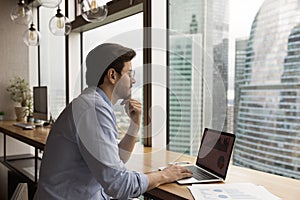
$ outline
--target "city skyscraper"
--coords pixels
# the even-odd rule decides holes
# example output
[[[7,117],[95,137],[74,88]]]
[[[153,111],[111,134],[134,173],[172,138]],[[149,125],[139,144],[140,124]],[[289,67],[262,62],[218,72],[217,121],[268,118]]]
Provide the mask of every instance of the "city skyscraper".
[[[169,144],[168,149],[194,155],[196,154],[200,143],[201,127],[200,115],[201,109],[201,93],[202,89],[201,86],[202,78],[200,74],[201,72],[201,65],[195,63],[199,62],[197,54],[201,57],[201,48],[195,43],[201,41],[201,34],[186,34],[177,36],[173,34],[170,38],[171,49],[173,50],[170,55],[169,86]]]
[[[169,43],[169,73],[168,82],[169,100],[168,115],[169,113],[168,148],[171,150],[196,155],[200,144],[201,135],[204,127],[208,127],[221,130],[226,129],[227,89],[228,53],[228,0],[205,1],[193,0],[189,1],[177,0],[170,0],[169,7],[170,12],[169,19],[170,28]]]
[[[245,67],[246,63],[246,59],[247,49],[248,39],[236,39],[235,46],[235,69],[234,88],[234,106],[233,127],[236,123],[237,125],[237,119],[239,107],[240,97],[240,87],[243,81],[243,74]]]
[[[236,117],[235,130],[237,137],[234,154],[234,164],[256,169],[293,178],[300,178],[300,88],[300,31],[299,27],[300,7],[299,1],[295,0],[288,0],[284,1],[278,0],[266,0],[258,12],[253,22],[246,52],[245,64],[242,68],[242,61],[237,67],[237,74],[236,83],[239,89],[237,98],[238,108]]]

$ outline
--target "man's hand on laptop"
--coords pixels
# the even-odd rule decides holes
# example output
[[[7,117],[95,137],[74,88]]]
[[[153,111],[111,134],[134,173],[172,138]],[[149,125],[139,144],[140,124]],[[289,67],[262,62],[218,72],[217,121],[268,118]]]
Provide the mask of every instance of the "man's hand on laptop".
[[[171,165],[168,167],[162,170],[163,174],[163,175],[168,182],[171,182],[185,178],[193,177],[192,176],[192,170],[191,172],[188,168],[178,165],[174,164],[176,165]]]
[[[149,184],[147,190],[149,190],[153,189],[153,188],[163,184],[174,182],[174,181],[186,178],[192,177],[192,175],[193,175],[191,171],[185,167],[178,165],[172,165],[168,167],[167,167],[160,171],[154,172],[147,174],[149,180]]]

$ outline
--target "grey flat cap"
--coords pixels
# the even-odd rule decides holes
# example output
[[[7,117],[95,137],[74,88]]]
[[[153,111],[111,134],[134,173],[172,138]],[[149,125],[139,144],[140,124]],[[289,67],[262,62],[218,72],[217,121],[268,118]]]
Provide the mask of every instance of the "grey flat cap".
[[[87,66],[86,75],[86,83],[89,87],[92,86],[97,86],[99,80],[106,69],[111,63],[121,56],[132,50],[132,49],[122,46],[118,44],[110,43],[104,43],[100,45],[99,45],[89,52],[86,58],[86,68]]]

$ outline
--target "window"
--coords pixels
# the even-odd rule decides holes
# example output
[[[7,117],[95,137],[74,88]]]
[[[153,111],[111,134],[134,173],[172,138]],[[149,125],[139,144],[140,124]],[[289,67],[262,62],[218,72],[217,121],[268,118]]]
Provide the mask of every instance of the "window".
[[[143,25],[143,14],[139,13],[134,15],[100,27],[87,31],[83,33],[83,58],[85,59],[89,51],[100,44],[108,42],[121,44],[122,45],[134,49],[137,53],[136,57],[132,61],[132,66],[135,71],[135,78],[136,82],[132,88],[132,97],[136,99],[141,102],[143,102],[143,33],[142,29]],[[120,138],[127,131],[129,124],[130,120],[124,110],[123,106],[120,105],[120,102],[117,102],[114,106],[119,132],[121,133]],[[85,77],[85,69],[83,69],[83,75],[82,77],[83,81],[83,88],[87,87],[86,86]]]
[[[298,14],[299,10],[298,1],[289,1],[285,2],[266,0],[261,6],[259,11],[253,20],[250,35],[247,39],[237,41],[237,51],[245,53],[244,61],[240,56],[236,70],[240,73],[236,76],[235,87],[237,90],[235,97],[235,132],[238,137],[234,153],[234,164],[295,178],[300,179],[299,165],[300,166],[299,124],[300,120],[299,103],[300,95],[298,85],[300,80],[299,71],[300,56],[297,44],[300,42]],[[239,45],[244,41],[248,45]]]
[[[205,127],[233,132],[237,135],[237,139],[233,156],[233,163],[239,165],[285,176],[299,179],[300,154],[299,131],[300,127],[299,86],[300,76],[299,71],[300,53],[299,48],[300,36],[298,16],[299,10],[298,1],[286,1],[286,2],[267,0],[243,2],[243,6],[239,0],[226,0],[204,1],[193,0],[184,3],[180,0],[169,0],[169,12],[168,19],[170,31],[169,37],[168,108],[169,121],[168,136],[169,141],[168,148],[175,151],[196,155],[202,131]],[[236,38],[229,37],[229,22],[237,22],[230,24],[232,28],[232,33]],[[251,16],[251,8],[255,8]],[[229,14],[233,18],[229,21]],[[233,75],[232,71],[235,71],[235,79]],[[249,25],[246,29],[245,23]]]
[[[169,62],[168,82],[168,111],[169,119],[168,138],[169,140],[168,149],[193,155],[197,155],[202,132],[205,127],[221,130],[226,130],[227,89],[228,53],[228,23],[227,1],[222,0],[214,1],[201,1],[195,0],[184,3],[178,0],[169,0],[169,29],[171,30],[169,36],[169,54],[168,58]],[[184,142],[181,137],[185,138]]]
[[[66,70],[65,57],[66,59],[65,50],[65,37],[54,36],[50,31],[48,25],[49,21],[56,13],[56,9],[51,9],[43,7],[39,7],[39,12],[40,30],[42,37],[40,45],[40,86],[48,86],[49,110],[50,114],[55,118],[57,118],[66,105]]]
[[[162,141],[154,145],[163,149],[166,142],[169,150],[196,155],[200,143],[202,131],[205,127],[236,133],[237,137],[234,153],[234,164],[271,172],[290,177],[299,178],[300,158],[299,131],[300,127],[299,86],[299,59],[300,29],[297,21],[299,10],[296,1],[286,1],[283,5],[281,1],[263,0],[249,1],[246,11],[242,10],[244,6],[238,6],[241,0],[219,0],[211,1],[193,0],[189,1],[175,0],[168,0],[167,3],[160,1],[151,1],[152,9],[151,20],[143,19],[142,6],[130,14],[126,12],[115,10],[113,14],[121,14],[117,21],[113,18],[104,23],[97,24],[97,28],[89,26],[83,27],[78,33],[82,31],[82,55],[83,59],[92,48],[103,42],[115,42],[135,49],[138,55],[133,61],[133,67],[136,71],[136,83],[133,89],[133,97],[143,102],[149,101],[149,111],[152,116],[151,126],[152,138]],[[65,38],[51,36],[46,23],[39,23],[43,38],[40,53],[40,84],[49,86],[50,100],[50,110],[55,117],[65,105]],[[120,132],[127,130],[128,118],[121,107],[115,106]],[[249,18],[237,27],[229,19],[234,10],[229,10],[229,5],[239,11],[238,16],[244,15]],[[144,44],[152,56],[145,58],[151,60],[151,75],[145,77],[147,67],[143,69]],[[40,8],[40,21],[47,21],[55,14],[55,10]],[[152,26],[151,45],[148,40],[143,41],[143,26]],[[119,5],[128,8],[126,1],[114,1],[110,4]],[[82,67],[82,84],[80,90],[85,87],[85,72]],[[252,4],[256,4],[254,12],[246,16]],[[151,85],[151,89],[143,91],[144,84]],[[242,25],[249,24],[248,30]],[[167,142],[160,140],[162,135]],[[232,19],[241,19],[233,15]],[[229,37],[232,32],[235,38]],[[167,126],[163,125],[166,118]],[[145,1],[149,7],[150,1]],[[236,32],[243,29],[243,33]],[[143,99],[146,95],[148,99]]]

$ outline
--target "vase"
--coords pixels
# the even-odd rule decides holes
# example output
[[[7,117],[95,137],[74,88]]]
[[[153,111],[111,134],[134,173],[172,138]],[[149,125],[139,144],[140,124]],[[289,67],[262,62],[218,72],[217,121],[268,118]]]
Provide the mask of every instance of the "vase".
[[[26,122],[24,121],[26,121],[27,111],[27,107],[15,107],[15,112],[17,119],[15,120],[20,121]]]

